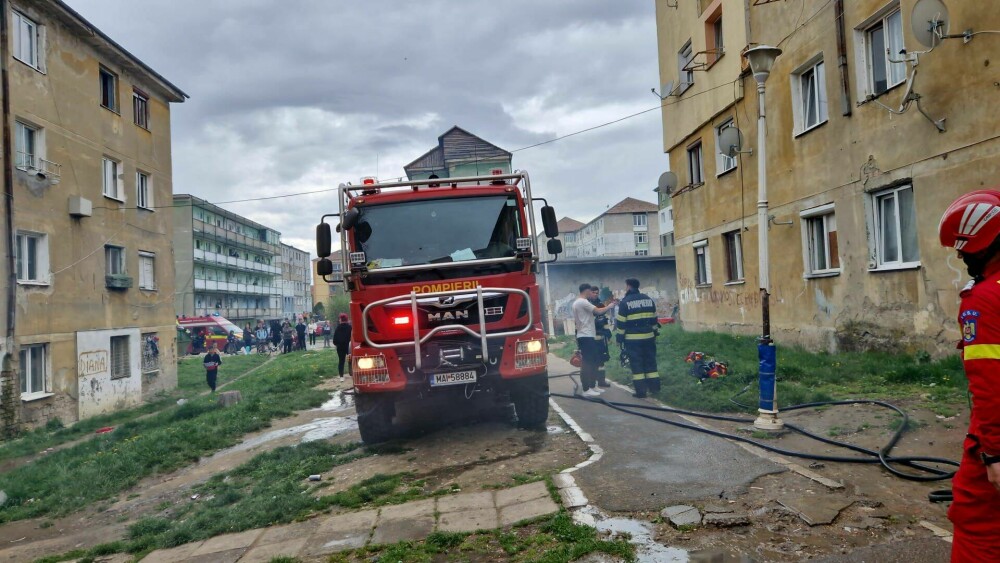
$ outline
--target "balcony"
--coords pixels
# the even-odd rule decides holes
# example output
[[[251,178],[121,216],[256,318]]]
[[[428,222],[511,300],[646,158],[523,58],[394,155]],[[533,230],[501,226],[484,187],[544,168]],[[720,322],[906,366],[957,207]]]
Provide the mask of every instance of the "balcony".
[[[280,268],[275,265],[269,265],[213,252],[197,249],[193,249],[193,257],[195,261],[216,265],[226,266],[228,269],[269,274],[276,275],[281,273]]]
[[[200,307],[196,307],[195,314],[206,312],[210,314],[217,312],[223,317],[231,321],[247,320],[266,319],[277,319],[282,318],[282,309],[277,307],[265,308],[222,307],[212,307],[205,309]],[[243,323],[240,323],[241,328]]]
[[[200,279],[194,279],[194,289],[211,292],[240,294],[255,295],[280,295],[280,288],[273,285],[261,285]]]
[[[61,165],[51,161],[42,158],[36,155],[18,151],[15,156],[15,168],[29,174],[34,175],[43,180],[48,179],[54,184],[58,183],[61,176]]]
[[[193,229],[194,233],[200,234],[208,238],[222,242],[265,253],[274,256],[280,256],[281,250],[280,245],[268,243],[264,241],[228,230],[205,222],[197,219],[193,219]]]

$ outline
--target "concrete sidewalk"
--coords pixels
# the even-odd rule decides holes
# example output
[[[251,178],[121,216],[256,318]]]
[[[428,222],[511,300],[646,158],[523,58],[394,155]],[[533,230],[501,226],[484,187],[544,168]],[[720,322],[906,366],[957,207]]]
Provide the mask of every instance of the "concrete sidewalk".
[[[685,501],[720,498],[732,493],[745,491],[749,484],[763,475],[783,471],[784,467],[751,453],[727,440],[620,412],[602,404],[578,399],[553,398],[605,452],[601,459],[574,472],[576,483],[591,502],[603,510],[627,512],[660,510],[667,506]],[[598,398],[614,402],[655,404],[637,398],[613,385]],[[549,376],[567,374],[576,371],[568,362],[549,354]],[[568,376],[550,380],[550,392],[572,395],[575,383]],[[690,424],[674,415],[644,411],[655,416]]]
[[[154,551],[142,559],[143,563],[201,562],[208,563],[265,563],[279,556],[311,558],[368,545],[390,544],[406,540],[421,540],[433,531],[470,532],[508,526],[521,521],[558,512],[559,507],[552,499],[544,482],[536,482],[508,489],[444,496],[357,512],[314,518],[304,522],[219,536],[204,541],[187,544],[171,549]]]

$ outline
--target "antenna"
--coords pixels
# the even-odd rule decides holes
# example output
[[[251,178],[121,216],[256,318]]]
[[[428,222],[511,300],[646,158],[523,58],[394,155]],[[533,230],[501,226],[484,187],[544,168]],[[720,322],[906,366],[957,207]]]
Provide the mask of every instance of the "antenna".
[[[954,38],[962,38],[967,43],[973,38],[973,32],[971,28],[960,34],[948,34],[950,19],[947,7],[942,0],[918,0],[911,13],[911,30],[919,43],[928,48],[933,49],[945,39]]]
[[[734,126],[730,126],[721,130],[719,134],[718,149],[718,153],[734,158],[740,153],[749,154],[753,153],[753,149],[742,150],[742,134],[739,129]]]
[[[665,194],[669,194],[676,188],[678,181],[676,174],[670,171],[666,171],[660,175],[657,188],[658,192]]]
[[[655,88],[651,88],[651,92],[655,95],[661,100],[664,100],[669,97],[673,95],[674,82],[671,81],[661,85],[661,90],[662,94],[657,92]]]

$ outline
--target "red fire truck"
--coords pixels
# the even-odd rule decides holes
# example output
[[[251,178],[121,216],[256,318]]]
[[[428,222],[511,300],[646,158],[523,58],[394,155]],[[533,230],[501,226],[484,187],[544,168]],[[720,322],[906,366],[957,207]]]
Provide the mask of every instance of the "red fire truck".
[[[318,273],[330,281],[336,268],[350,294],[352,327],[351,366],[361,437],[370,444],[393,437],[396,406],[403,401],[462,401],[478,397],[513,404],[519,427],[532,428],[543,426],[548,416],[547,345],[541,322],[540,296],[535,274],[539,260],[534,204],[538,200],[549,254],[555,257],[562,251],[554,211],[543,198],[533,198],[527,172],[507,174],[497,169],[489,176],[382,182],[367,177],[360,185],[341,185],[339,191],[340,212],[324,215],[317,229]],[[340,269],[331,262],[331,217],[339,217]]]

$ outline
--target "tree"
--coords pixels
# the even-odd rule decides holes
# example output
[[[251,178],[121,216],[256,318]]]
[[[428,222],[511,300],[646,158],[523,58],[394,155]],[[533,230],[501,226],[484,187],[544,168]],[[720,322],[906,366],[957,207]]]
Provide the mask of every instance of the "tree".
[[[318,301],[314,306],[312,311],[314,316],[319,317],[325,317],[325,308],[324,303]]]
[[[326,304],[325,309],[330,319],[337,319],[341,313],[350,314],[350,299],[348,294],[344,293],[332,295]]]

